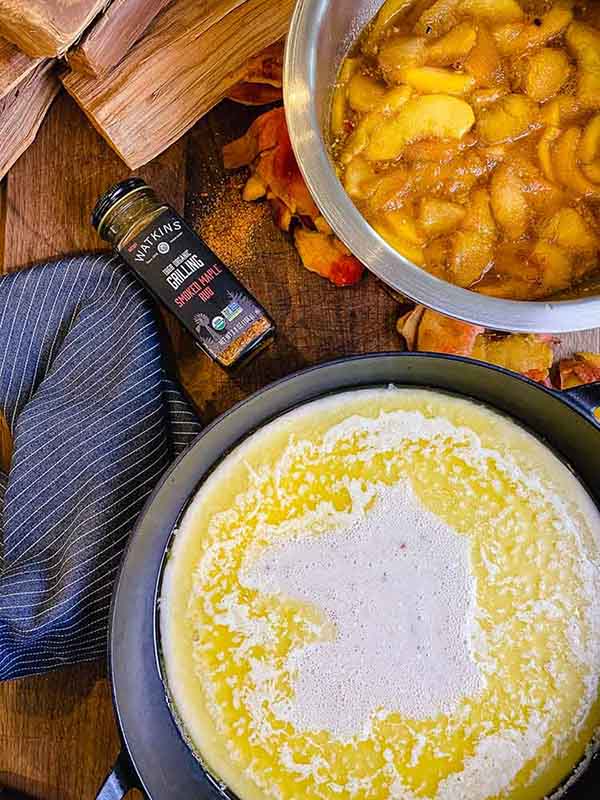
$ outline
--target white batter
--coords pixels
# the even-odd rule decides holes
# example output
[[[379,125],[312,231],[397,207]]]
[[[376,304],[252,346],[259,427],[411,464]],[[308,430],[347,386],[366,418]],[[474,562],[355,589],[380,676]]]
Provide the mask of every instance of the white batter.
[[[421,505],[408,484],[383,492],[367,512],[357,496],[355,519],[348,526],[314,538],[310,532],[267,551],[242,577],[242,584],[268,594],[282,594],[314,605],[328,616],[337,633],[333,640],[311,644],[292,652],[286,666],[295,677],[293,698],[274,706],[276,713],[300,730],[324,729],[342,738],[367,733],[373,714],[396,711],[417,720],[452,711],[463,697],[476,695],[484,680],[469,651],[470,631],[474,624],[475,582],[469,566],[469,543]]]

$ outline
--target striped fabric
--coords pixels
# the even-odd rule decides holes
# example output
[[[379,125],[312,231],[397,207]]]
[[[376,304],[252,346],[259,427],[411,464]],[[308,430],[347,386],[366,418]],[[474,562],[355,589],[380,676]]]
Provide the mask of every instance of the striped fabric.
[[[46,671],[73,662],[97,658],[105,654],[108,611],[114,577],[128,536],[138,513],[169,462],[199,432],[199,423],[163,368],[156,323],[148,297],[116,257],[87,255],[42,265],[0,279],[0,405],[15,441],[9,475],[0,474],[0,680]]]

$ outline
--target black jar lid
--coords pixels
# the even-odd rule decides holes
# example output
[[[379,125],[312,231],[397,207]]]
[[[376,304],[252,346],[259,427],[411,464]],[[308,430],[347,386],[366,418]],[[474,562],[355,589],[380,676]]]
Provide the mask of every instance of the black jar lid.
[[[98,231],[101,223],[106,214],[114,204],[130,193],[143,188],[147,188],[145,181],[138,177],[130,177],[114,185],[103,194],[97,202],[92,212],[91,219],[92,224]]]

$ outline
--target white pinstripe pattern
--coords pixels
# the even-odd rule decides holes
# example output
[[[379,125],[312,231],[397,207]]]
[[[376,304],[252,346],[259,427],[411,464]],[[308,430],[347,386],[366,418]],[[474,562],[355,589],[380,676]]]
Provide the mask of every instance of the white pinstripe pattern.
[[[134,358],[126,344],[126,336],[131,331],[125,331],[124,343],[120,349],[113,351],[114,363],[113,373],[109,368],[104,379],[95,371],[91,374],[94,379],[93,384],[86,380],[76,380],[70,392],[53,385],[49,387],[48,396],[56,396],[64,403],[79,405],[89,399],[88,394],[93,397],[93,390],[105,385],[109,379],[113,377],[114,371],[118,373],[121,367],[117,357],[122,353],[126,352],[129,357]],[[25,418],[27,426],[35,427],[33,421],[38,420],[44,421],[44,410],[36,407],[27,406],[20,419]],[[140,347],[145,346],[145,342],[150,339],[156,343],[155,337],[154,323],[149,321],[143,329],[151,331],[148,336],[140,340]],[[82,377],[86,375],[89,370],[95,367],[84,364],[81,370]],[[148,349],[143,349],[140,354],[148,358]],[[155,343],[152,348],[158,352],[159,346]],[[82,394],[80,390],[85,386],[86,392]]]
[[[30,447],[38,440],[42,440],[41,448],[43,448],[47,442],[47,434],[57,431],[62,435],[62,424],[60,418],[49,426],[46,424],[38,433],[29,437],[28,441]],[[71,416],[71,423],[79,422],[80,418],[86,419],[87,411],[87,407],[81,398],[78,400],[72,400],[73,408],[77,410]],[[148,356],[148,351],[142,351],[131,359],[132,371],[132,375],[136,374],[138,370],[133,368],[139,360],[142,362],[141,369],[144,369]],[[31,433],[37,428],[31,421],[35,417],[29,416],[26,424]],[[97,379],[93,385],[93,388],[98,389],[103,385],[102,377],[96,375]],[[106,376],[106,382],[108,382],[112,376],[110,369]],[[155,337],[153,332],[142,341],[146,341]],[[36,469],[36,465],[31,464],[27,470],[32,470]],[[158,345],[152,345],[151,351],[158,350]],[[28,453],[29,458],[35,457],[35,452]],[[112,373],[116,372],[121,367],[115,366]],[[44,419],[43,409],[38,416]],[[120,351],[115,351],[115,357],[120,356]],[[63,395],[63,401],[66,399]]]
[[[14,556],[15,563],[26,563],[24,557],[33,550],[35,545],[36,551],[41,545],[43,539],[48,538],[49,542],[38,552],[43,553],[51,546],[55,536],[60,532],[55,529],[68,523],[74,511],[78,513],[85,500],[92,500],[91,495],[98,490],[93,480],[93,476],[98,473],[94,468],[98,465],[98,459],[91,465],[92,475],[81,488],[91,486],[83,497],[78,497],[78,490],[76,486],[71,495],[56,508],[50,511],[51,517],[44,515],[39,522],[46,522],[46,526],[41,526],[38,522],[35,527],[28,530],[28,537],[34,541]],[[48,527],[48,518],[54,519],[59,513],[64,515]],[[6,551],[6,559],[18,548],[18,543],[13,548]],[[35,537],[31,535],[37,532],[39,526],[45,533],[38,533]],[[163,437],[162,442],[163,446],[162,453],[166,451],[166,444]],[[118,464],[119,459],[113,463]],[[136,468],[135,462],[132,469]],[[152,442],[154,438],[148,440]],[[27,560],[31,560],[31,555]]]
[[[122,482],[123,487],[131,482],[135,483],[132,489],[116,501],[106,506],[100,513],[89,516],[85,532],[81,533],[74,529],[70,537],[64,537],[64,541],[54,546],[52,538],[50,544],[35,553],[35,561],[36,573],[44,572],[51,567],[57,570],[57,574],[61,574],[64,565],[72,558],[78,558],[80,553],[88,546],[94,546],[101,541],[102,537],[94,537],[88,545],[81,542],[89,538],[88,534],[105,528],[104,521],[100,522],[97,526],[89,529],[89,522],[99,516],[104,520],[105,515],[115,504],[123,502],[131,496],[137,497],[140,485],[144,485],[146,481],[140,482],[137,477],[138,474],[144,474],[144,469],[127,481]],[[12,575],[8,569],[3,578],[3,586],[7,591],[11,586],[11,580],[18,584],[34,581],[19,569]],[[164,441],[161,437],[157,444],[149,453],[151,457],[164,448]],[[111,498],[113,494],[112,489],[98,497],[97,501],[100,505],[104,503],[105,498]],[[160,464],[150,479],[152,487],[156,481],[151,478],[158,478],[163,470]],[[45,580],[55,580],[56,576],[44,575]],[[42,555],[50,548],[50,555],[42,559]],[[112,531],[108,531],[105,536],[112,536]]]
[[[106,321],[101,317],[90,327],[88,327],[86,332],[87,338],[79,349],[73,354],[69,354],[81,359],[82,353],[85,352],[87,358],[91,360],[97,357],[104,346],[108,346],[112,344],[112,340],[119,334],[124,335],[120,327],[115,331],[107,341],[105,332],[101,329],[94,332],[96,336],[92,340],[91,333],[96,325],[99,325]],[[62,361],[56,365],[60,378],[50,379],[47,389],[49,393],[54,392],[62,396],[62,386],[73,373],[73,369],[69,372],[63,371],[65,365]],[[128,304],[138,301],[143,297],[143,291],[138,287],[134,296],[129,298]],[[75,360],[75,370],[82,370],[81,360]],[[98,310],[98,313],[105,313],[109,303],[106,303],[104,307]],[[135,304],[129,315],[137,313]],[[97,345],[93,348],[89,345],[95,340]],[[153,325],[152,321],[148,318],[148,325]],[[121,315],[126,308],[121,309]],[[125,321],[130,317],[126,316]],[[84,368],[90,365],[83,365]],[[121,298],[116,298],[117,302]],[[137,318],[133,321],[137,322]],[[70,339],[68,343],[70,346]]]
[[[72,258],[68,263],[68,268],[63,270],[63,275],[60,286],[57,291],[55,282],[48,282],[44,297],[40,302],[40,310],[47,309],[48,295],[52,289],[54,292],[54,299],[50,313],[46,313],[46,319],[41,341],[46,341],[48,337],[48,333],[51,324],[54,318],[56,306],[59,297],[63,296],[63,287],[68,275],[73,262]],[[31,385],[27,400],[31,398],[33,394],[42,370],[45,369],[45,360],[47,363],[47,355],[42,348],[39,348],[37,353],[36,364],[34,372],[35,379]]]
[[[96,658],[105,652],[107,613],[121,555],[137,515],[174,454],[190,443],[199,430],[198,420],[163,370],[155,321],[145,293],[115,257],[89,255],[62,260],[0,279],[0,404],[14,438],[14,452],[9,475],[0,474],[0,680],[45,671],[73,662]]]
[[[51,472],[55,472],[57,467],[61,467],[64,462],[71,462],[73,455],[69,450],[61,457],[57,459],[56,451],[46,449],[45,456],[40,455],[38,463],[40,467],[46,462],[51,462],[42,474],[36,469],[36,476],[16,494],[8,497],[5,503],[5,512],[13,502],[16,498],[21,498],[21,512],[46,492],[47,482],[43,480]],[[82,452],[75,460],[75,466],[81,462],[88,462],[90,454],[97,449],[103,450],[107,443],[112,444],[113,440],[123,440],[122,420],[132,416],[135,417],[133,424],[125,429],[125,433],[139,427],[139,416],[140,406],[129,411],[123,418],[117,419],[105,428],[105,436],[115,426],[119,428],[107,441],[101,441],[86,452]],[[142,422],[147,424],[149,419],[153,416],[161,414],[162,410],[153,399],[143,404],[141,410],[151,403],[155,407],[142,418]],[[11,531],[5,534],[5,544],[28,521],[23,514],[22,522]],[[70,446],[80,438],[80,431],[70,436],[66,436],[60,444]],[[62,485],[62,492],[68,485],[78,482],[79,477],[76,473],[68,483]],[[128,400],[115,410],[118,411],[138,398],[133,397]],[[105,457],[103,452],[90,464],[93,466]],[[41,506],[55,503],[55,498],[50,497]],[[128,447],[130,441],[121,441],[120,447]],[[148,428],[138,431],[137,436],[143,436]],[[37,494],[33,492],[33,487],[42,484]],[[160,374],[160,369],[156,369],[152,375],[156,376]],[[11,551],[7,550],[4,554],[7,558]],[[56,436],[48,444],[53,445]],[[17,479],[22,483],[22,474]],[[162,419],[157,419],[159,425]],[[36,453],[43,449],[38,448]],[[23,493],[26,497],[22,498]]]

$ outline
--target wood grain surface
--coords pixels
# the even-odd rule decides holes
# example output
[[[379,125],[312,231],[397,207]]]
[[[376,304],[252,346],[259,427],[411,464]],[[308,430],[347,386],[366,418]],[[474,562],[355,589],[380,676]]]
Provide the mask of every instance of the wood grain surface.
[[[32,58],[21,51],[12,43],[0,36],[0,98],[4,97],[7,93],[17,86],[40,63],[40,59]]]
[[[226,95],[228,89],[242,77],[246,60],[282,37],[287,30],[294,4],[292,0],[181,0],[165,9],[154,21],[146,33],[111,72],[103,78],[94,78],[78,72],[69,72],[62,82],[81,106],[93,124],[132,168],[145,164],[190,129],[193,124]]]
[[[15,165],[6,178],[4,224],[5,237],[3,251],[0,255],[0,272],[6,272],[66,253],[104,249],[108,246],[97,235],[90,223],[91,211],[100,194],[112,184],[130,175],[130,170],[106,144],[88,123],[72,99],[64,91],[55,101],[34,143]],[[185,188],[185,141],[180,141],[145,168],[138,171],[162,196],[179,209],[183,208]]]
[[[63,53],[81,34],[98,13],[106,7],[110,0],[38,0],[0,0],[0,31],[6,38],[20,47],[22,51],[34,57],[43,56],[55,56]]]
[[[1,180],[35,138],[48,110],[60,88],[54,62],[46,61],[39,64],[15,87],[0,98],[0,141],[2,145],[0,151],[0,178]]]
[[[156,16],[171,0],[118,0],[113,0],[107,9],[90,28],[76,47],[68,52],[68,63],[74,70],[95,76],[103,75],[118,63],[143,33]]]
[[[358,288],[338,289],[302,268],[288,238],[274,227],[265,205],[245,207],[239,201],[240,175],[224,176],[219,152],[223,143],[243,132],[256,112],[226,102],[215,109],[184,138],[140,172],[164,198],[185,211],[185,215],[271,312],[280,328],[277,343],[236,378],[228,377],[195,350],[186,334],[173,323],[169,324],[184,383],[205,423],[249,393],[294,370],[321,360],[352,353],[397,349],[400,343],[393,329],[398,307],[378,281],[368,276]],[[91,800],[118,750],[119,743],[110,703],[110,691],[103,664],[83,664],[45,676],[0,684],[0,784],[26,792],[39,800]],[[103,246],[88,223],[91,207],[101,191],[130,172],[88,124],[69,96],[62,94],[56,99],[33,146],[18,161],[0,187],[0,273],[26,267],[38,260]],[[562,353],[577,349],[600,350],[598,332],[563,336]],[[11,449],[0,422],[0,464]],[[237,202],[234,223],[226,209]]]

